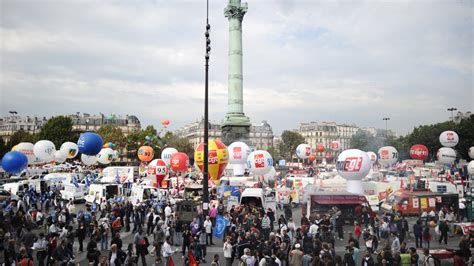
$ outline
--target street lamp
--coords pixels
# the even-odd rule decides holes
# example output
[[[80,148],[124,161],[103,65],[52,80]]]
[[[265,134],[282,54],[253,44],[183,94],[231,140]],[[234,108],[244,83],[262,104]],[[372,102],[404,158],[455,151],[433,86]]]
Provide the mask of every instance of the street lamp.
[[[454,124],[454,111],[457,111],[457,108],[451,107],[446,109],[448,110],[446,111],[451,111],[452,117],[452,121]]]
[[[14,115],[18,114],[17,111],[9,111],[9,112],[11,115],[11,131],[10,140],[11,142],[11,138],[13,134],[14,130],[13,131],[13,126],[15,122],[14,121]]]
[[[388,117],[384,117],[383,119],[385,122],[385,128],[386,132],[385,130],[386,136],[387,138],[388,136],[388,121],[391,119]]]
[[[208,176],[208,128],[209,121],[208,114],[208,83],[209,61],[211,48],[210,46],[211,42],[210,37],[209,11],[209,0],[206,0],[206,26],[205,37],[206,41],[205,56],[205,90],[204,113],[204,138],[203,151],[204,155],[203,174],[203,212],[204,216],[207,215],[208,209],[209,199]]]
[[[89,121],[90,121],[88,117],[85,121],[86,123],[86,127],[85,131],[88,131]]]

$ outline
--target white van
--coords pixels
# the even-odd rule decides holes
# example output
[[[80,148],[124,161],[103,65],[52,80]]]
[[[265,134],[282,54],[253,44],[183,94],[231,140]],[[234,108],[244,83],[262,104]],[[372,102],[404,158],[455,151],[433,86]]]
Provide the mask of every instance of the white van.
[[[68,183],[70,184],[64,184],[64,189],[60,190],[61,198],[64,200],[68,201],[72,199],[74,201],[81,201],[85,199],[86,189],[84,184],[79,183],[77,187],[73,184]]]
[[[86,201],[86,204],[91,204],[95,201],[98,205],[103,199],[108,200],[115,197],[116,196],[122,196],[123,192],[122,185],[116,184],[109,184],[105,183],[107,184],[92,184],[90,185],[88,194],[84,197]]]
[[[3,190],[10,192],[11,195],[14,196],[23,196],[25,192],[29,189],[28,185],[23,183],[23,181],[19,181],[21,182],[7,183],[3,185]]]
[[[147,200],[150,199],[157,199],[159,200],[167,198],[168,194],[166,190],[160,190],[157,188],[153,186],[145,185],[137,185],[133,184],[131,191],[131,194],[129,198],[133,205],[137,206],[138,205],[142,202]]]
[[[260,188],[247,188],[242,192],[239,204],[247,204],[254,205],[258,207],[263,207],[265,211],[269,208],[273,210],[274,213],[276,213],[276,196],[274,191],[271,191]]]
[[[107,167],[102,171],[103,181],[107,180],[107,182],[117,182],[117,176],[120,183],[124,183],[133,182],[139,179],[139,171],[138,167],[132,167],[134,166],[129,167],[123,166],[124,167],[116,166],[118,167],[113,166],[115,167]],[[108,181],[111,180],[113,181]]]

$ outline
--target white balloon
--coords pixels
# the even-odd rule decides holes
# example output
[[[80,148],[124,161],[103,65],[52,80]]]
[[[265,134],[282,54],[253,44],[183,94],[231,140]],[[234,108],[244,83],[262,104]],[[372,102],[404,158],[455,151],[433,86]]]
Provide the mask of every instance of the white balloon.
[[[445,131],[441,133],[439,137],[439,140],[442,146],[447,147],[453,147],[457,145],[459,141],[459,138],[457,133],[453,131]]]
[[[246,143],[242,142],[234,142],[228,146],[229,159],[229,163],[232,164],[245,164],[248,157],[250,153],[250,149],[248,145]]]
[[[171,157],[174,154],[178,152],[175,148],[169,147],[168,147],[164,149],[161,154],[161,158],[166,164],[168,166],[170,165]]]
[[[96,155],[97,159],[98,162],[102,164],[108,164],[111,162],[112,162],[114,155],[114,151],[110,148],[102,148],[100,152]]]
[[[97,163],[97,157],[95,156],[91,156],[83,154],[81,154],[81,160],[84,165],[88,166],[93,165]]]
[[[474,159],[474,146],[472,147],[470,147],[468,151],[468,156],[472,159]]]
[[[396,162],[397,162],[398,158],[398,152],[395,147],[389,146],[384,146],[378,150],[378,154],[379,162],[384,165],[391,165]]]
[[[44,162],[49,162],[53,160],[54,160],[54,154],[56,150],[54,143],[48,140],[41,140],[37,142],[36,142],[33,149],[34,155]]]
[[[467,169],[469,174],[472,175],[474,175],[474,160],[472,160],[468,165]]]
[[[255,175],[264,175],[270,171],[272,166],[273,166],[273,160],[271,156],[267,151],[261,150],[257,150],[250,153],[250,154],[247,159],[247,166],[250,171],[251,172]]]
[[[334,151],[339,151],[341,149],[341,145],[340,141],[332,141],[330,144],[330,148]]]
[[[437,159],[439,163],[448,165],[453,164],[456,158],[456,153],[454,149],[446,147],[441,147],[437,152]]]
[[[77,156],[79,150],[77,144],[72,142],[66,142],[61,145],[60,150],[64,157],[68,158],[70,159],[75,157],[76,156]]]
[[[67,158],[66,157],[60,150],[59,151],[55,151],[54,156],[54,161],[58,163],[62,163],[66,161]]]
[[[26,156],[28,160],[28,164],[32,164],[35,163],[36,159],[37,159],[35,155],[33,150],[34,148],[34,144],[27,142],[22,142],[18,144],[17,144],[14,149],[16,151],[18,151],[22,153]]]
[[[296,154],[298,158],[303,159],[307,159],[312,153],[312,147],[307,144],[301,144],[297,146],[296,150]]]
[[[368,150],[367,154],[369,158],[370,159],[372,164],[374,164],[377,160],[377,154],[375,152],[369,151]]]
[[[337,170],[339,174],[343,177],[348,180],[360,180],[366,176],[369,172],[371,167],[371,161],[367,153],[357,149],[350,149],[342,152],[338,157],[336,165]]]

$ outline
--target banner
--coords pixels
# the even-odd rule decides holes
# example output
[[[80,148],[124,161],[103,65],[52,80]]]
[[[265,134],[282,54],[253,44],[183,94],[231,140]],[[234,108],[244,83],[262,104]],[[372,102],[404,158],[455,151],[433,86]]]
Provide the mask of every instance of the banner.
[[[220,239],[223,237],[226,226],[231,222],[221,215],[218,215],[216,218],[216,224],[214,228],[214,233],[213,231],[214,236]]]

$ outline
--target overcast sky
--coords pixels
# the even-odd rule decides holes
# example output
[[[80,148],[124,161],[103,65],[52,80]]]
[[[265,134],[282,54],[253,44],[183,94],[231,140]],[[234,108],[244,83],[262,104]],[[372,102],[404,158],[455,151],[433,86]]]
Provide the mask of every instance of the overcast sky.
[[[244,110],[254,123],[267,120],[278,135],[285,129],[299,128],[299,122],[332,121],[385,128],[383,117],[390,117],[389,128],[400,133],[410,132],[415,126],[448,120],[450,114],[445,108],[454,107],[462,111],[472,111],[474,103],[473,81],[473,1],[332,1],[250,0],[243,24],[244,82]],[[161,119],[169,119],[174,129],[203,117],[205,26],[205,1],[190,0],[144,1],[18,1],[1,0],[0,24],[1,59],[0,84],[0,116],[8,115],[8,110],[16,110],[20,115],[47,116],[80,112],[124,115],[136,114],[144,125],[158,125]],[[223,13],[227,0],[211,0],[210,14],[212,49],[210,64],[210,120],[221,121],[227,109],[228,23]]]

